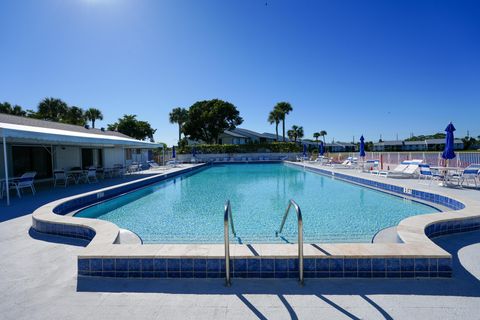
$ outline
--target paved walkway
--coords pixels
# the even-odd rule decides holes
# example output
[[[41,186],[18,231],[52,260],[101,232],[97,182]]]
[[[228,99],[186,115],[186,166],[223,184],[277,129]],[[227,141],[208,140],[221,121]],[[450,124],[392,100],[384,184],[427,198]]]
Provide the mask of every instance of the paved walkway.
[[[76,281],[76,255],[83,250],[82,243],[65,238],[40,235],[30,232],[31,217],[26,204],[23,212],[16,217],[0,208],[0,217],[7,213],[0,225],[0,319],[476,319],[480,319],[480,231],[447,236],[437,239],[438,244],[454,255],[454,275],[452,279],[427,280],[329,279],[307,279],[305,286],[301,288],[295,280],[234,280],[231,288],[224,287],[222,279],[214,280],[185,279],[165,280],[92,279]]]

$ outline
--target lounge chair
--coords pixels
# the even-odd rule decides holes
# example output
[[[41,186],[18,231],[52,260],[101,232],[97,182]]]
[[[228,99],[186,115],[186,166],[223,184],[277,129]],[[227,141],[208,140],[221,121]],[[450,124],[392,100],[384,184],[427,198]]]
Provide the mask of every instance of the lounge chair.
[[[68,184],[69,179],[75,183],[76,183],[76,181],[75,176],[70,174],[66,174],[65,170],[61,169],[55,169],[53,175],[54,173],[54,188],[59,182],[63,182],[63,186],[66,187]]]
[[[378,173],[378,170],[379,160],[367,160],[361,164],[363,172]]]
[[[414,178],[418,172],[419,166],[423,160],[410,160],[410,164],[402,171],[396,172],[388,172],[385,177],[396,178]]]
[[[15,189],[17,192],[18,197],[21,198],[21,190],[26,188],[30,188],[32,192],[33,196],[36,192],[34,185],[34,179],[37,173],[34,171],[31,172],[28,172],[24,173],[21,177],[17,178],[12,179],[14,180],[9,181],[9,188],[11,189]]]
[[[429,186],[433,180],[442,180],[443,178],[443,176],[431,170],[430,165],[426,164],[420,164],[418,165],[419,169],[419,180],[422,180],[423,177],[424,181],[428,181]]]
[[[154,161],[148,161],[147,164],[148,164],[150,169],[157,169],[161,168],[159,164]]]
[[[445,177],[445,184],[448,186],[455,186],[460,187],[464,186],[465,182],[467,182],[467,186],[469,185],[469,181],[472,181],[477,188],[478,186],[478,180],[480,180],[480,164],[472,164],[465,168],[461,173],[449,175]]]
[[[175,158],[172,159],[166,162],[166,166],[167,165],[171,167],[180,167],[181,162],[179,161]]]
[[[388,176],[388,174],[401,174],[411,163],[412,162],[408,160],[404,160],[406,161],[403,161],[394,168],[393,170],[389,171],[379,171],[378,174],[382,176]]]

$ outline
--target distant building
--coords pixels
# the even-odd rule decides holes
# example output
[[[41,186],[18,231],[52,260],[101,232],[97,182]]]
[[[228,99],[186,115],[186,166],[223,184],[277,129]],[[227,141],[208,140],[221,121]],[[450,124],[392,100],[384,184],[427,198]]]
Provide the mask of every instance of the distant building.
[[[325,150],[329,152],[355,152],[357,148],[356,144],[351,143],[339,142],[334,142],[330,143],[326,143],[325,146]],[[302,144],[306,144],[307,146],[311,146],[315,148],[317,148],[320,143],[320,141],[304,140],[302,140]]]
[[[379,143],[374,143],[374,151],[435,151],[439,151],[444,149],[445,143],[445,139],[429,139],[421,141],[403,141],[399,140],[378,142]],[[462,150],[464,147],[462,140],[458,139],[454,139],[454,146],[455,150]]]
[[[234,128],[236,129],[226,131],[219,136],[219,144],[234,144],[238,145],[250,143],[270,143],[275,142],[275,135],[267,133],[259,133],[251,130],[240,128]],[[281,137],[278,138],[281,139]]]
[[[352,143],[338,142],[334,142],[330,143],[327,143],[326,146],[327,151],[332,152],[355,152],[356,150],[356,145]]]

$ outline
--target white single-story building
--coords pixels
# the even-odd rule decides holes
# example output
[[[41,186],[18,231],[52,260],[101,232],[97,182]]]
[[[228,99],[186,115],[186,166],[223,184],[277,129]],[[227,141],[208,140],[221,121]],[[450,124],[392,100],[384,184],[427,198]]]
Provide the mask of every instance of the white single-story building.
[[[93,166],[104,168],[110,168],[116,165],[126,166],[134,162],[144,163],[150,159],[152,149],[162,147],[155,143],[137,140],[120,133],[103,129],[96,129],[80,126],[4,114],[0,114],[0,142],[3,146],[0,150],[0,179],[8,179],[21,176],[24,172],[33,171],[37,173],[35,180],[52,179],[54,170],[61,169],[68,170],[72,168],[86,168]]]
[[[444,149],[445,145],[445,139],[427,139],[420,141],[403,141],[399,140],[391,141],[385,141],[374,143],[374,151],[439,151]],[[460,139],[454,139],[454,150],[462,150],[464,147],[463,141]]]
[[[270,143],[275,142],[275,135],[270,134],[266,133],[259,133],[251,130],[240,128],[236,128],[232,130],[227,130],[222,133],[219,137],[219,144],[234,144],[238,145],[250,143]],[[278,138],[281,140],[281,137]]]

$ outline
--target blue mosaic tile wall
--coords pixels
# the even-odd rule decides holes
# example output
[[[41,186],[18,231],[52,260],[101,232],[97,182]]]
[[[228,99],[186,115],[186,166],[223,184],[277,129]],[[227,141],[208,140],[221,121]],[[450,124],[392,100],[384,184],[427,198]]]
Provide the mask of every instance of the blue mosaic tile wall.
[[[321,258],[305,258],[304,263],[304,278],[414,278],[423,277],[428,278],[451,277],[452,273],[451,259],[422,258],[367,258],[363,259]],[[225,259],[200,258],[196,259],[188,258],[177,259],[171,258],[150,259],[144,258],[121,259],[110,258],[100,259],[78,259],[78,276],[114,277],[119,278],[225,278]],[[246,258],[244,259],[232,259],[230,271],[233,278],[298,278],[298,259],[294,258],[289,259],[281,258],[276,259],[270,258]]]
[[[93,239],[95,235],[95,231],[87,227],[72,225],[63,224],[48,222],[39,221],[33,218],[32,228],[38,232],[64,236],[89,240]]]
[[[439,222],[434,223],[426,227],[425,234],[430,238],[432,238],[448,234],[460,232],[466,232],[480,229],[480,217],[472,218],[468,219],[458,220]]]

